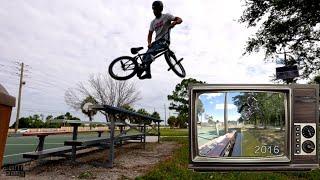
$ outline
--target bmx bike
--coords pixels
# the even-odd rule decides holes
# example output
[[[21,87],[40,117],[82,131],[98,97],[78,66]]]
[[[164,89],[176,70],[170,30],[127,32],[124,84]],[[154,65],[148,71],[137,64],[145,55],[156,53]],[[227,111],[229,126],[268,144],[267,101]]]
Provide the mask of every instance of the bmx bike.
[[[169,66],[168,71],[172,70],[176,75],[182,78],[184,78],[186,75],[184,68],[180,62],[184,59],[182,58],[178,60],[175,55],[173,51],[171,51],[169,47],[170,43],[170,28],[167,33],[162,36],[161,38],[154,42],[152,43],[158,43],[156,42],[161,41],[165,43],[165,46],[155,51],[139,54],[139,51],[143,49],[143,47],[141,47],[131,48],[131,52],[132,54],[136,54],[138,55],[132,57],[130,56],[122,56],[115,59],[110,63],[109,68],[109,74],[110,74],[112,78],[119,80],[126,80],[131,78],[137,74],[137,72],[145,70],[143,68],[142,57],[148,54],[152,55],[157,54],[152,58],[152,62],[159,57],[163,55],[164,55],[166,61]],[[164,38],[167,34],[169,38]]]

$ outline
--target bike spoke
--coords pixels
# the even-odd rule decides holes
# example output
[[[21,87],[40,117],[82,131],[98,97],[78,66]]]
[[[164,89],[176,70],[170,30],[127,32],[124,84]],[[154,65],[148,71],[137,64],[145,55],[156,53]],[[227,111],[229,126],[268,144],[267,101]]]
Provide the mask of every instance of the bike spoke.
[[[115,65],[113,70],[115,75],[120,76],[118,77],[122,77],[127,76],[127,75],[132,73],[135,69],[135,65],[129,60],[124,60],[120,61],[120,64],[116,65]]]

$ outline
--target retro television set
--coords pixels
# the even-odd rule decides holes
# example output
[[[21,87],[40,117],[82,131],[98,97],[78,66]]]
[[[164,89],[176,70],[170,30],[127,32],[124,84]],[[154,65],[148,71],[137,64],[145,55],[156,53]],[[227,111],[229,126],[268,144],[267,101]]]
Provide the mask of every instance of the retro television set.
[[[189,151],[189,168],[198,171],[206,171],[219,170],[223,171],[234,170],[241,170],[268,171],[279,170],[283,171],[290,170],[310,170],[319,167],[318,152],[318,148],[319,90],[318,85],[256,85],[216,84],[196,84],[189,87],[189,103],[190,107],[189,112]]]

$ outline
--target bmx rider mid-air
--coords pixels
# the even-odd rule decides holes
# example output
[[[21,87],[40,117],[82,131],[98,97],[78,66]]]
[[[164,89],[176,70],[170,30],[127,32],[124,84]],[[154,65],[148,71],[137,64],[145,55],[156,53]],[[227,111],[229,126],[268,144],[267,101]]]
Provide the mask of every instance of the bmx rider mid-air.
[[[150,65],[153,61],[153,57],[157,54],[157,50],[158,50],[167,46],[166,40],[168,40],[169,36],[163,38],[164,35],[168,32],[170,28],[173,28],[176,24],[180,24],[182,23],[182,19],[180,17],[176,17],[170,14],[162,14],[163,8],[163,3],[160,1],[153,1],[152,6],[153,12],[155,16],[155,19],[151,22],[149,31],[147,39],[148,43],[148,48],[147,53],[150,53],[145,55],[144,55],[142,59],[142,69],[144,69],[137,74],[140,79],[149,79],[151,78]],[[155,30],[156,33],[155,42],[151,43],[152,39],[152,35]],[[142,75],[144,71],[145,71],[145,75]]]

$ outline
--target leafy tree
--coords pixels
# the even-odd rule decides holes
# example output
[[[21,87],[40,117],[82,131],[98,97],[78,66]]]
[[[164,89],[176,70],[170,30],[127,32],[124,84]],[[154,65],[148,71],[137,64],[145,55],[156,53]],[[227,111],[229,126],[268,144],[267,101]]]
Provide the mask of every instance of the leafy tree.
[[[52,115],[48,115],[46,118],[46,121],[54,118],[53,117]]]
[[[140,123],[140,119],[132,116],[130,116],[126,114],[119,114],[116,118],[121,121],[124,120],[129,120],[131,124],[132,123]],[[126,104],[120,107],[122,108],[129,111],[134,112],[136,112],[136,110],[128,104]]]
[[[246,114],[249,110],[248,106],[244,107],[242,106],[247,103],[247,100],[249,96],[249,93],[243,93],[234,97],[233,98],[234,103],[237,107],[238,108],[238,112],[241,113],[241,117],[237,121],[241,122],[245,121],[246,123],[253,124],[257,127],[258,124],[263,125],[265,129],[266,127],[267,129],[267,125],[278,126],[279,124],[282,130],[283,124],[284,126],[284,121],[282,117],[284,117],[285,110],[284,107],[284,95],[279,93],[263,93],[260,92],[256,93],[252,93],[252,94],[255,98],[257,101],[256,106],[258,107],[251,109],[253,108],[250,109],[252,112],[249,118]]]
[[[151,116],[149,112],[148,112],[143,108],[140,109],[139,110],[138,108],[137,113],[147,116]],[[145,124],[151,124],[152,121],[150,120],[143,120],[147,123]],[[140,121],[139,119],[139,123],[142,123],[141,119]]]
[[[169,126],[171,127],[169,128],[173,128],[176,127],[177,122],[177,118],[174,116],[170,116],[167,121]]]
[[[53,119],[65,119],[65,115],[58,115],[60,116],[57,116]]]
[[[208,119],[208,123],[210,124],[214,124],[214,123],[213,119]]]
[[[44,127],[44,122],[41,120],[39,115],[37,114],[35,114],[35,115],[27,117],[23,117],[19,118],[19,124],[18,128],[40,128]],[[10,127],[15,127],[15,122],[14,124]]]
[[[138,108],[137,113],[144,115],[149,116],[150,116],[149,112],[148,112],[143,108],[139,109]]]
[[[187,124],[188,120],[188,114],[179,114],[177,118],[177,124],[176,125],[180,128],[187,128],[188,122]]]
[[[132,112],[135,112],[135,109],[128,104],[124,104],[126,105],[121,106],[121,108],[128,110]]]
[[[246,10],[245,8],[239,22],[246,23],[248,27],[257,27],[259,28],[254,36],[249,38],[246,47],[246,53],[258,52],[263,49],[265,52],[265,60],[272,60],[279,59],[279,55],[286,56],[282,64],[289,65],[297,64],[303,72],[301,77],[306,78],[320,68],[320,50],[319,46],[320,36],[320,30],[319,26],[320,20],[320,4],[319,0],[296,0],[292,1],[284,0],[247,0],[245,3]]]
[[[214,123],[213,118],[213,116],[208,116],[208,122],[209,124],[213,124]]]
[[[186,123],[188,120],[189,99],[188,94],[188,86],[192,84],[197,84],[201,83],[202,84],[206,82],[199,81],[195,79],[191,78],[188,79],[183,79],[180,83],[175,86],[175,90],[174,91],[173,90],[171,95],[168,95],[168,100],[171,101],[169,108],[170,110],[174,110],[179,113],[179,117],[181,122],[181,125]]]
[[[199,99],[198,100],[196,106],[197,114],[197,118],[203,114],[205,110],[204,109],[202,101]]]
[[[314,77],[309,83],[309,84],[313,84],[312,83],[320,85],[320,75],[318,75]]]
[[[160,114],[159,113],[155,111],[155,113],[154,111],[151,115],[151,117],[158,119],[160,119]]]

